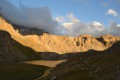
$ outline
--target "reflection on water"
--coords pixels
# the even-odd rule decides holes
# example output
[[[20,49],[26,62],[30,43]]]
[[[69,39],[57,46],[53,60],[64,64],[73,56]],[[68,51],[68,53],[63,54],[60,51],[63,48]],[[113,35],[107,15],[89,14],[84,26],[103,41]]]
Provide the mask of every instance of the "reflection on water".
[[[26,61],[22,63],[24,63],[36,65],[42,65],[50,67],[55,67],[56,65],[62,63],[60,62],[65,62],[67,60],[35,60],[33,61]]]

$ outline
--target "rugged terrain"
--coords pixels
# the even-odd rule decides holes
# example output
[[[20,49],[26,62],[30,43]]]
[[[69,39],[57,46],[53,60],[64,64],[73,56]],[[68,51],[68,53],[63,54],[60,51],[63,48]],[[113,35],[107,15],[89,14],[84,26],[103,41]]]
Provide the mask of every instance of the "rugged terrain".
[[[115,43],[111,48],[110,48],[104,51],[97,51],[91,50],[87,52],[77,53],[76,54],[78,55],[76,55],[66,62],[65,62],[61,64],[57,65],[58,66],[54,68],[50,70],[49,70],[47,74],[45,74],[45,77],[39,79],[39,78],[36,80],[120,80],[120,42]]]
[[[77,37],[60,36],[52,35],[47,33],[43,33],[45,32],[41,30],[39,31],[35,29],[21,28],[23,27],[19,28],[15,26],[14,27],[4,19],[1,16],[0,18],[0,30],[3,30],[9,32],[13,39],[25,46],[29,47],[38,52],[53,52],[61,54],[67,53],[78,52],[84,52],[92,49],[93,50],[101,51],[107,49],[112,46],[115,42],[119,41],[120,39],[119,37],[110,35],[106,35],[98,37],[94,37],[90,35],[81,35]],[[26,35],[26,34],[30,34],[31,35]],[[39,35],[36,35],[37,34]]]
[[[48,34],[41,30],[32,29],[20,27],[21,28],[16,27],[15,25],[13,26],[0,16],[0,61],[20,61],[24,60],[43,59],[51,59],[51,57],[56,59],[60,59],[69,58],[69,60],[68,61],[63,63],[52,69],[48,69],[48,73],[44,74],[46,76],[39,79],[38,77],[38,80],[120,80],[120,54],[120,38],[119,36],[105,35],[97,37],[94,37],[90,35],[81,35],[77,37],[59,36]],[[55,53],[63,54],[62,55],[59,55]],[[68,54],[64,55],[66,52]]]

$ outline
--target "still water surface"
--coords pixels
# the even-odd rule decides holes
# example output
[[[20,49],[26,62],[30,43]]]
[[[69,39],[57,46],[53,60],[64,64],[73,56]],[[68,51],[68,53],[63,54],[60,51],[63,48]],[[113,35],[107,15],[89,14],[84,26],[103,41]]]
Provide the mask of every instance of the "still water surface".
[[[36,60],[32,61],[26,61],[22,63],[37,65],[42,65],[50,67],[55,67],[56,65],[66,61],[67,60]]]

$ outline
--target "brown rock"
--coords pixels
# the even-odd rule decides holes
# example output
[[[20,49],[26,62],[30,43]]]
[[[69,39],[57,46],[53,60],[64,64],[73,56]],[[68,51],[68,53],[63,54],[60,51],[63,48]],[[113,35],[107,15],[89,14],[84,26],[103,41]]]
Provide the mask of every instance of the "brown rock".
[[[31,48],[38,52],[55,52],[61,54],[75,52],[83,52],[87,51],[91,49],[95,50],[100,51],[104,50],[112,46],[115,42],[120,40],[120,38],[115,36],[107,35],[99,37],[94,37],[90,35],[81,35],[77,37],[60,36],[53,35],[46,33],[45,33],[40,36],[33,34],[35,35],[22,35],[18,32],[20,31],[15,30],[12,25],[7,22],[1,17],[0,20],[0,30],[2,30],[6,31],[10,33],[13,39],[17,41],[23,45]]]

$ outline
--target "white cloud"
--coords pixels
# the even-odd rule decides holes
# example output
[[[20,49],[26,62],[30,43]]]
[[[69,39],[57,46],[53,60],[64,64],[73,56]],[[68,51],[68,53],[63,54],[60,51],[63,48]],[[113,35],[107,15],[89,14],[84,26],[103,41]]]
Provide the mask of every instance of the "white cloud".
[[[104,26],[102,24],[96,21],[94,21],[93,24],[95,26]]]
[[[117,11],[113,10],[114,9],[109,9],[106,13],[106,14],[111,15],[115,17],[118,15]]]
[[[114,23],[116,22],[111,22],[109,27],[108,28],[103,25],[102,23],[95,21],[87,23],[86,22],[82,22],[78,19],[71,13],[72,14],[68,14],[64,17],[65,21],[60,24],[59,27],[60,30],[57,31],[63,30],[61,31],[63,32],[58,33],[60,34],[70,36],[78,36],[84,34],[90,34],[96,36],[108,34],[116,35],[120,35],[120,24]]]
[[[75,16],[71,13],[70,13],[66,15],[69,20],[71,20],[71,22],[76,22],[74,23],[80,22],[80,20],[74,17]]]
[[[1,6],[0,14],[1,14],[6,18],[12,23],[21,26],[26,26],[26,27],[42,29],[48,32],[49,33],[63,35],[74,36],[78,36],[84,34],[98,35],[109,34],[120,35],[120,24],[119,24],[112,22],[110,24],[109,28],[105,28],[103,24],[97,21],[89,22],[90,23],[82,22],[71,13],[67,14],[64,18],[64,16],[59,16],[54,19],[52,18],[50,10],[46,7],[42,8],[38,7],[32,8],[25,6],[21,4],[20,7],[18,7],[15,5],[9,2],[9,0],[0,0],[0,8]],[[107,14],[110,14],[114,16],[117,16],[118,14],[115,10],[109,9]],[[26,0],[21,0],[24,1]],[[58,24],[59,23],[61,24]]]
[[[69,28],[73,27],[74,23],[70,22],[66,23],[63,23],[63,25],[65,28]]]
[[[96,21],[90,22],[91,23],[86,23],[82,22],[78,19],[71,13],[69,14],[67,14],[65,18],[64,16],[65,21],[60,25],[59,26],[60,28],[58,29],[62,29],[60,30],[64,31],[64,35],[74,36],[78,36],[82,34],[88,34],[95,35],[99,35],[100,32],[104,30],[104,25]]]
[[[103,31],[104,29],[104,25],[96,21],[93,21],[91,24],[91,25],[95,30],[99,31]]]
[[[64,22],[65,21],[64,17],[60,16],[59,16],[54,19],[58,22]]]
[[[120,24],[117,24],[117,27],[120,27]]]
[[[115,35],[119,35],[120,37],[120,29],[119,24],[115,23],[116,22],[111,22],[109,28],[107,29],[109,34]]]

